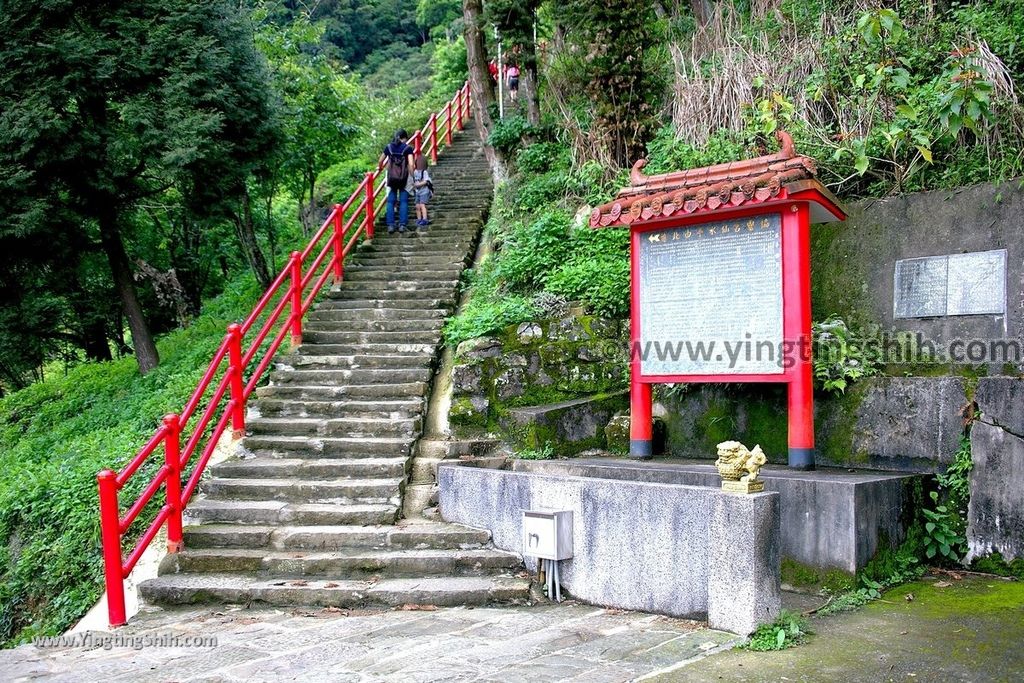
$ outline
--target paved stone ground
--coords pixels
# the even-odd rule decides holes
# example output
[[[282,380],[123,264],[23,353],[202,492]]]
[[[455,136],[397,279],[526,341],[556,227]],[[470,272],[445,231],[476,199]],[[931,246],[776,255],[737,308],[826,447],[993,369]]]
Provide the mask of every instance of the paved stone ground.
[[[345,612],[328,610],[218,609],[169,609],[143,612],[118,634],[128,636],[169,634],[217,636],[216,647],[147,647],[142,649],[69,647],[41,649],[29,644],[0,654],[0,681],[130,681],[134,683],[174,681],[303,681],[499,681],[503,683],[564,680],[594,683],[634,680],[666,672],[733,644],[732,635],[710,630],[695,622],[652,615],[565,604],[517,608],[461,608],[376,612]]]
[[[916,683],[1024,681],[1024,582],[1012,582],[989,576],[965,575],[960,579],[943,573],[888,591],[882,599],[854,612],[810,620],[814,634],[808,643],[780,652],[759,653],[736,649],[707,658],[683,669],[655,677],[658,682],[680,681],[793,682],[865,682],[912,681]]]

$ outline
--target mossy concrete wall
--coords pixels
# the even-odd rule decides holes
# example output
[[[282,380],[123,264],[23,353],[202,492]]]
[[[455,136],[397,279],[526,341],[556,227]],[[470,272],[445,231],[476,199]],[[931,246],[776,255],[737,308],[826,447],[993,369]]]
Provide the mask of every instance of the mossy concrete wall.
[[[836,314],[858,322],[879,324],[881,329],[917,333],[936,344],[939,352],[953,340],[1024,340],[1024,220],[1024,190],[1017,181],[998,184],[981,184],[949,191],[915,193],[885,199],[863,201],[849,206],[850,216],[845,222],[813,226],[811,231],[812,267],[812,307],[816,321]],[[894,272],[897,259],[1007,249],[1006,315],[974,315],[897,319],[893,315]],[[990,364],[999,370],[1001,361]]]

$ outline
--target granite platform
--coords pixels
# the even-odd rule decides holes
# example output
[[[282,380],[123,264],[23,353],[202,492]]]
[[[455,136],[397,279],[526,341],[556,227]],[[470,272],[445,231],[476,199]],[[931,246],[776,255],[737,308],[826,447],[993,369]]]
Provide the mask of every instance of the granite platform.
[[[808,566],[821,569],[839,569],[852,574],[862,568],[885,544],[895,548],[903,539],[913,516],[913,485],[921,475],[860,470],[823,468],[813,471],[798,471],[779,466],[767,466],[760,471],[767,490],[780,493],[782,556]],[[514,471],[541,473],[552,475],[593,477],[615,480],[714,487],[720,487],[720,477],[712,462],[706,461],[659,459],[644,461],[608,457],[534,461],[518,460],[513,463]]]

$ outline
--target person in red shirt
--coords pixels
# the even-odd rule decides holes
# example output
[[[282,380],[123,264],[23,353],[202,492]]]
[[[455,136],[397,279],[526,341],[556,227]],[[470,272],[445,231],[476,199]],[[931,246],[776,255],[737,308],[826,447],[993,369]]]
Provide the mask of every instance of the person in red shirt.
[[[498,81],[498,68],[494,60],[491,60],[488,65],[488,69],[492,79],[496,84]]]

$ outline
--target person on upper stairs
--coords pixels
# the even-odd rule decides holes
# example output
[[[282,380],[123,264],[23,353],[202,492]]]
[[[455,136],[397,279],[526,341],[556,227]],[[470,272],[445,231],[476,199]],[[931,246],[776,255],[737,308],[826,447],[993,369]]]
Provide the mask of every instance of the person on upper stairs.
[[[393,234],[397,230],[401,235],[407,231],[409,192],[412,186],[414,148],[407,144],[408,134],[403,128],[395,133],[394,139],[382,150],[385,158],[386,181],[388,192],[386,208],[386,220],[388,234]],[[396,201],[398,205],[398,214],[396,223]]]
[[[429,224],[427,204],[433,194],[433,184],[427,166],[427,161],[425,155],[421,154],[415,157],[415,168],[412,178],[417,217],[417,225],[420,232],[425,232]]]
[[[509,65],[507,72],[507,82],[511,102],[515,103],[517,100],[520,72],[518,66],[514,63]]]

